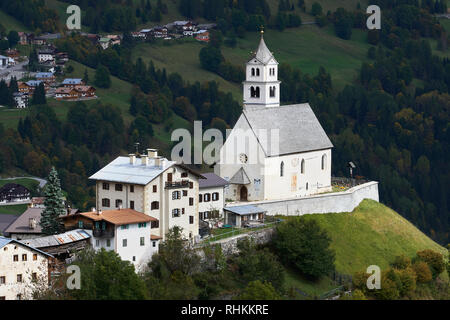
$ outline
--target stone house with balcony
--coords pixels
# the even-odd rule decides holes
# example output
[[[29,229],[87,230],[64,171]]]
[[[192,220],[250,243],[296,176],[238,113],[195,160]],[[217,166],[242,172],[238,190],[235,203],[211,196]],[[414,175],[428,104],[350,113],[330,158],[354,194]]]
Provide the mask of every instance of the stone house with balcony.
[[[140,155],[132,154],[127,157],[119,157],[93,175],[89,179],[96,181],[96,204],[97,210],[106,210],[122,208],[127,209],[134,209],[158,220],[159,227],[154,234],[164,239],[169,229],[177,226],[183,229],[183,236],[192,243],[198,241],[199,229],[198,211],[199,207],[199,179],[203,179],[202,175],[185,166],[159,156],[156,149],[147,149],[147,154]]]
[[[94,209],[90,212],[79,213],[72,215],[64,216],[63,219],[66,230],[73,230],[80,229],[88,232],[91,236],[91,245],[95,250],[99,250],[103,249],[116,252],[123,260],[133,263],[138,270],[145,265],[151,259],[152,255],[158,252],[160,237],[153,231],[158,230],[159,224],[157,219],[132,209],[124,209],[120,208],[116,210],[98,210]]]

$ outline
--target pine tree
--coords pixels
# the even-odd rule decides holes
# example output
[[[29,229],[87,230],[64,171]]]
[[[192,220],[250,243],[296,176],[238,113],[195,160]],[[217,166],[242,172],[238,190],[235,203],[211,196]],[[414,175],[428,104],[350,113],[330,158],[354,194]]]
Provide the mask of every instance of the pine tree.
[[[89,81],[89,77],[87,69],[86,68],[84,74],[83,78],[83,82],[87,85]]]
[[[66,209],[64,203],[63,194],[60,185],[60,181],[56,170],[53,166],[47,179],[49,181],[45,187],[45,198],[44,202],[45,208],[41,214],[40,224],[42,228],[42,232],[47,235],[51,235],[58,234],[64,231],[64,226],[59,218],[66,213]]]
[[[32,99],[32,104],[35,105],[46,104],[46,98],[45,87],[43,82],[41,82],[34,91]]]

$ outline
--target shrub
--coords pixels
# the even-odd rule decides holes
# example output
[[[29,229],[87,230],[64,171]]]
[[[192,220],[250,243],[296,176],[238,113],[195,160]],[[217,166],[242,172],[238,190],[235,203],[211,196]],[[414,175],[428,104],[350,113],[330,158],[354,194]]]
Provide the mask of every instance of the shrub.
[[[412,265],[413,269],[416,274],[417,278],[417,282],[422,283],[426,283],[431,281],[432,279],[432,272],[431,272],[429,267],[425,262],[421,261],[418,261]]]
[[[257,280],[249,283],[243,292],[238,298],[240,300],[280,300],[281,298],[273,286],[268,282],[262,282]]]
[[[445,263],[443,257],[443,255],[437,252],[427,249],[422,251],[417,252],[417,260],[420,261],[424,261],[429,266],[430,270],[432,273],[433,278],[435,278],[445,270]]]
[[[400,256],[395,257],[394,261],[392,264],[393,267],[397,269],[405,269],[411,266],[411,259],[408,257],[404,255],[400,255]]]

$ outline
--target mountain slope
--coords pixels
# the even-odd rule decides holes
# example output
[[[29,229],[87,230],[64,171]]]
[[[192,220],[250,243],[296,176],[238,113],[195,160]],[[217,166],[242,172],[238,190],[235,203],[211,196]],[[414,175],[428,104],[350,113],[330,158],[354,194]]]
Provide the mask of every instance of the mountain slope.
[[[387,268],[396,256],[402,254],[413,257],[418,250],[429,249],[440,252],[446,256],[447,250],[436,243],[419,230],[410,222],[391,209],[380,203],[370,200],[365,200],[351,213],[325,214],[306,215],[306,219],[314,219],[328,232],[332,239],[332,247],[336,253],[336,268],[339,273],[352,274],[357,271],[365,270],[369,265],[377,265],[382,269]]]

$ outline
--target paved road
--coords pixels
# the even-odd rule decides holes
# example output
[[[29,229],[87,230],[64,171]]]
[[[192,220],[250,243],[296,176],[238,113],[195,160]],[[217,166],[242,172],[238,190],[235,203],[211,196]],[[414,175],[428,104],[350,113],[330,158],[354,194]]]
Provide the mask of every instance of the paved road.
[[[28,65],[28,60],[26,60],[22,62],[9,68],[4,69],[0,71],[0,79],[7,81],[5,82],[9,82],[12,77],[16,77],[16,79],[18,79],[23,78],[25,73],[29,71],[24,70],[24,67]]]
[[[6,178],[2,178],[0,177],[1,180],[7,180],[24,179],[31,179],[39,182],[39,187],[41,188],[45,186],[47,182],[46,180],[41,178],[35,177],[18,177]]]

